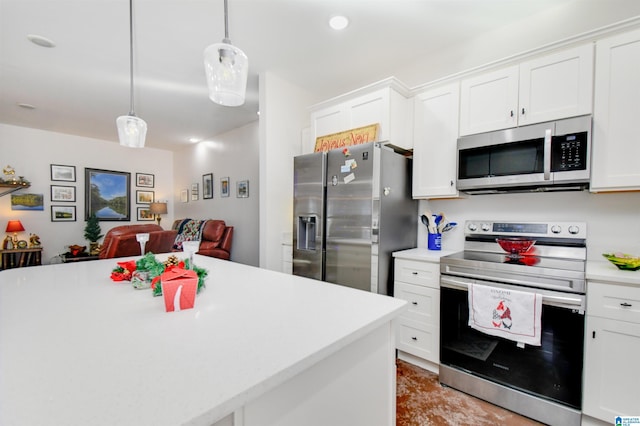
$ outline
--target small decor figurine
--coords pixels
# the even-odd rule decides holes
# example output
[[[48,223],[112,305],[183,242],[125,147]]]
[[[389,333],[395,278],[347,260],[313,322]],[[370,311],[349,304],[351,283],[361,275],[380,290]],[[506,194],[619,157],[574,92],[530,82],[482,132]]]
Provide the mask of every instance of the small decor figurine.
[[[14,247],[12,237],[9,235],[7,235],[5,239],[3,241],[2,249],[6,250],[9,249],[13,249]]]
[[[69,252],[72,256],[76,256],[80,255],[85,252],[86,246],[72,245],[71,245],[69,247]]]
[[[29,247],[32,248],[40,247],[41,244],[39,235],[34,234],[30,234],[29,243]]]

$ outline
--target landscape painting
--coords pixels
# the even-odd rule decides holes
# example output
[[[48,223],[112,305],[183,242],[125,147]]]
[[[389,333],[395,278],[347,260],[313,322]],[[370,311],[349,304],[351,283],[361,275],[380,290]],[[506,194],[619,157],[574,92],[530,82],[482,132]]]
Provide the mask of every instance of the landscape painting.
[[[126,172],[111,171],[85,168],[85,220],[94,214],[101,221],[130,221],[130,173]]]

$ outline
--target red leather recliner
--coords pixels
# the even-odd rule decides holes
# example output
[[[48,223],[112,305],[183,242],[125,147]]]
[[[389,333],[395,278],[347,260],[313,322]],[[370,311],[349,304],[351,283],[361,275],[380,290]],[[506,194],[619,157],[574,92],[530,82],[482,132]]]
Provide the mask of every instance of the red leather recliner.
[[[98,257],[102,259],[141,255],[140,246],[136,238],[136,234],[141,233],[149,233],[149,240],[145,245],[145,252],[160,253],[171,252],[177,234],[177,230],[164,230],[161,226],[154,224],[126,225],[115,227],[108,231],[105,236],[103,244]]]
[[[207,220],[204,224],[202,230],[200,247],[197,254],[229,260],[231,251],[234,227],[226,225],[225,221],[221,220]],[[180,225],[184,219],[179,219],[173,222],[172,229],[177,231]]]

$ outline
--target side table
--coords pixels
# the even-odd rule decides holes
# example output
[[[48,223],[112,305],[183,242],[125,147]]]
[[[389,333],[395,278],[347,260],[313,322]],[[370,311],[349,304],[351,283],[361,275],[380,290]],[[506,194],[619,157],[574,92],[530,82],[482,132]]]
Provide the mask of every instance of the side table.
[[[20,267],[41,265],[42,247],[33,247],[35,248],[13,249],[6,249],[0,250],[0,270]]]

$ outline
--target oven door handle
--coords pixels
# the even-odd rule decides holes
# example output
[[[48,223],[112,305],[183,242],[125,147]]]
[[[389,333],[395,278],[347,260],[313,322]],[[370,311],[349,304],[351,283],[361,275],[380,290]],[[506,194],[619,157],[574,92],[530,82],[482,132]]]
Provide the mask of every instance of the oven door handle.
[[[548,305],[552,305],[564,308],[573,309],[577,309],[582,315],[584,312],[584,297],[580,296],[575,297],[551,295],[545,294],[543,290],[540,294],[542,295],[542,302]],[[442,287],[468,291],[470,285],[477,282],[474,280],[467,280],[441,275],[440,283]],[[478,283],[481,285],[493,286],[493,287],[514,289],[515,290],[513,286],[503,285],[496,283]],[[531,292],[536,292],[533,288]],[[517,289],[519,291],[523,290]]]

